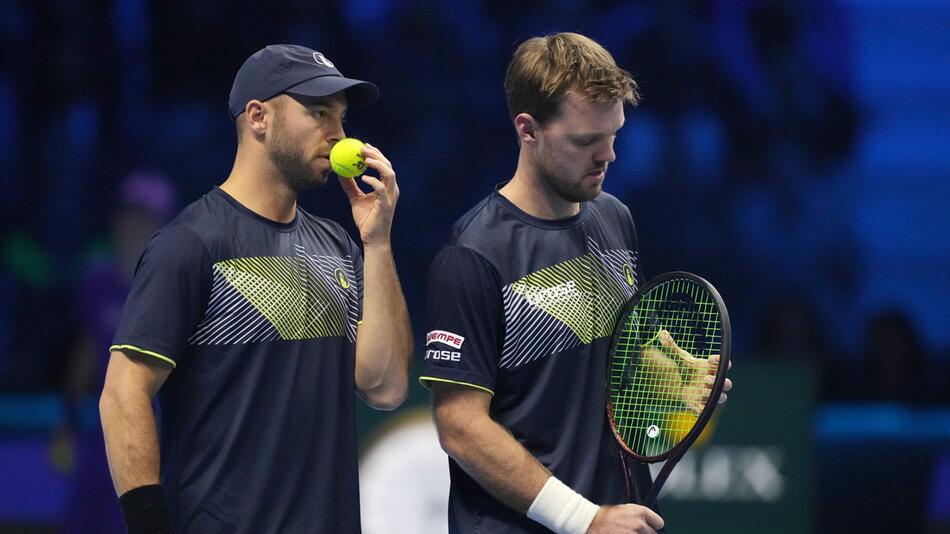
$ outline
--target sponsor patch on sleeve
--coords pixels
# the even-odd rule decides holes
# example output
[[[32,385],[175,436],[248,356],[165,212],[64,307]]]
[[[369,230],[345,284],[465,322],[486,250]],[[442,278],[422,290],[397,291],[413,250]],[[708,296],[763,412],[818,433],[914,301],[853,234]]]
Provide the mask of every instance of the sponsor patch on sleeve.
[[[426,346],[436,342],[452,347],[456,349],[460,349],[465,339],[464,337],[454,333],[442,330],[433,330],[428,333],[426,337]]]

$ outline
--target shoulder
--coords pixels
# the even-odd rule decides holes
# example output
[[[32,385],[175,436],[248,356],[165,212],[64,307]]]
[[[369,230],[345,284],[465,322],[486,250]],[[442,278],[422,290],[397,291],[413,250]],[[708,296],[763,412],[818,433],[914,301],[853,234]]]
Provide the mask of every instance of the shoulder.
[[[602,192],[595,198],[589,202],[589,208],[604,217],[621,219],[625,221],[633,219],[627,206],[617,198],[611,194],[606,192]]]
[[[151,238],[140,260],[139,266],[146,264],[152,265],[158,268],[190,268],[206,264],[209,258],[208,247],[198,234],[189,225],[173,222],[161,229]]]
[[[509,249],[512,234],[515,226],[522,224],[504,206],[499,200],[500,194],[492,193],[475,205],[453,224],[447,246],[456,246],[468,248],[489,259],[494,258],[499,250],[505,251]]]
[[[497,209],[492,205],[492,196],[490,195],[483,199],[465,213],[452,225],[450,235],[450,244],[458,243],[466,241],[476,241],[484,235],[483,230],[492,225],[498,217]]]
[[[306,233],[330,240],[336,248],[345,251],[358,251],[359,249],[355,242],[347,231],[337,222],[331,219],[317,216],[307,211],[302,208],[298,207],[298,215],[300,218],[300,230]]]
[[[197,239],[207,248],[219,241],[228,239],[233,233],[236,223],[233,212],[225,199],[218,193],[212,191],[207,193],[187,206],[164,228],[159,233],[171,237],[181,237],[189,241]]]
[[[491,259],[496,257],[498,251],[508,248],[501,243],[510,240],[511,233],[506,226],[507,218],[503,209],[494,202],[493,196],[489,195],[474,206],[463,215],[452,225],[449,238],[440,254],[462,261],[478,261],[490,267],[493,271],[497,271],[497,267]]]
[[[331,219],[315,215],[307,211],[303,207],[298,207],[298,215],[301,219],[300,224],[313,229],[330,233],[339,236],[344,236],[346,233],[342,226],[337,222]]]
[[[428,283],[430,294],[438,294],[444,297],[462,292],[468,294],[468,298],[475,296],[483,298],[490,297],[495,294],[502,287],[499,274],[495,266],[479,253],[471,248],[453,245],[442,248],[431,263],[428,275]]]
[[[149,249],[158,249],[170,251],[197,252],[207,250],[204,241],[194,228],[186,224],[179,222],[173,221],[160,229],[151,239],[148,246]]]
[[[447,245],[440,250],[436,255],[432,263],[432,269],[442,269],[450,271],[466,272],[475,270],[487,273],[495,272],[490,262],[482,255],[472,248],[455,245]]]
[[[637,233],[637,229],[630,211],[626,205],[614,196],[605,192],[603,192],[594,199],[588,203],[590,217],[603,233],[620,237],[631,249],[636,250],[640,247]]]

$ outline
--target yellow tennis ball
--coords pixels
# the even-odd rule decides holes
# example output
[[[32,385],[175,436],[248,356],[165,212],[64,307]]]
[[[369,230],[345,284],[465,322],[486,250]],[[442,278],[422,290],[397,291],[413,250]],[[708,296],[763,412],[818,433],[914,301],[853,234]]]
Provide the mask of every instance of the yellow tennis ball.
[[[358,176],[364,172],[367,168],[365,161],[361,153],[361,150],[364,144],[356,138],[344,138],[336,143],[331,150],[329,157],[333,171],[339,176],[352,178]]]
[[[672,441],[678,442],[686,437],[698,420],[699,416],[693,412],[684,410],[671,412],[667,415],[666,422],[666,430]],[[713,433],[717,418],[714,416],[704,428],[696,440],[695,445],[701,446],[711,438]]]
[[[666,425],[666,429],[672,440],[677,442],[683,439],[693,427],[698,419],[697,415],[690,411],[675,411],[667,414]]]

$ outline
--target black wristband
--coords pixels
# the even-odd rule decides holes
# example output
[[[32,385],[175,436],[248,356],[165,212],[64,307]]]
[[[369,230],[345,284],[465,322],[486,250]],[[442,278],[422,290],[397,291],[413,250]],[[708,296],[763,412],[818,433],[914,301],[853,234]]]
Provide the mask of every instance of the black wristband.
[[[122,495],[119,499],[125,524],[129,534],[173,534],[169,515],[162,487],[156,484],[143,486],[130,490]]]

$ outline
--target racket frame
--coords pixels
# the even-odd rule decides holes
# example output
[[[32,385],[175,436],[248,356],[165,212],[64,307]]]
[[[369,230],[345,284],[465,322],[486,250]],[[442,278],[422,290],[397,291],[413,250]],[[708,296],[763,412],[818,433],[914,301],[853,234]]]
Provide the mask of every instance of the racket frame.
[[[666,463],[654,480],[646,498],[641,504],[653,508],[660,489],[675,465],[701,434],[716,408],[724,385],[729,365],[731,350],[731,325],[728,313],[720,294],[710,282],[694,274],[682,271],[674,271],[659,275],[651,279],[631,297],[621,312],[610,343],[607,361],[606,391],[607,417],[610,428],[623,454],[639,462],[650,464],[666,460]],[[637,306],[644,295],[657,286],[672,279],[687,279],[704,287],[712,297],[719,312],[722,333],[719,352],[720,360],[710,396],[690,431],[675,445],[664,453],[653,456],[640,455],[629,448],[616,428],[613,415],[613,404],[611,398],[611,371],[615,348],[619,341],[630,311]],[[624,467],[628,481],[631,477],[624,461]],[[631,492],[632,497],[638,492]]]

